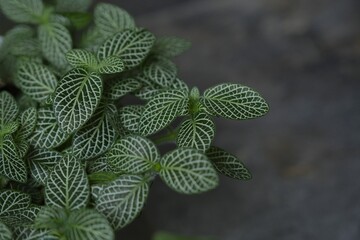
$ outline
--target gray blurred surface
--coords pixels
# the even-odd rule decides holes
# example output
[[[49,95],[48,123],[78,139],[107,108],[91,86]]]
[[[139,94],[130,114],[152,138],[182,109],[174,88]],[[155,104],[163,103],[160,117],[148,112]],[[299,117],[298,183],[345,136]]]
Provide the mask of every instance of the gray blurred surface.
[[[271,110],[267,117],[249,121],[217,120],[216,144],[238,155],[252,171],[254,179],[248,182],[239,182],[223,177],[219,188],[206,194],[194,196],[186,196],[175,193],[158,181],[153,184],[148,202],[142,214],[135,222],[119,233],[119,239],[136,240],[149,240],[152,233],[159,229],[189,235],[215,236],[219,240],[299,240],[307,239],[342,240],[360,240],[360,91],[360,1],[356,0],[195,0],[191,1],[169,0],[136,1],[124,0],[115,2],[136,16],[137,23],[160,35],[173,35],[185,38],[193,42],[192,49],[176,60],[181,78],[191,86],[196,84],[203,90],[220,82],[232,82],[247,85],[259,91],[269,102]]]

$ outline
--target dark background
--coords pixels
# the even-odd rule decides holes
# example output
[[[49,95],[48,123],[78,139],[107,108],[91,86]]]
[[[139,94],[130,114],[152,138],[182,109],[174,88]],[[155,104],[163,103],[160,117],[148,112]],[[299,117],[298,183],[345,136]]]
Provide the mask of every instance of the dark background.
[[[136,240],[148,240],[155,231],[164,230],[187,235],[213,236],[220,240],[300,240],[304,239],[345,240],[360,240],[360,25],[360,0],[170,0],[125,0],[120,1],[110,1],[126,9],[135,16],[138,24],[147,28],[159,35],[173,35],[189,39],[194,45],[187,53],[177,58],[180,77],[191,86],[196,85],[202,90],[222,82],[240,83],[258,90],[267,100],[271,108],[268,115],[257,120],[243,121],[217,120],[216,144],[239,156],[253,172],[253,181],[239,182],[223,177],[217,189],[202,195],[188,196],[175,193],[158,181],[153,184],[148,202],[141,216],[133,223],[119,233],[119,239]],[[1,34],[9,27],[1,15]]]

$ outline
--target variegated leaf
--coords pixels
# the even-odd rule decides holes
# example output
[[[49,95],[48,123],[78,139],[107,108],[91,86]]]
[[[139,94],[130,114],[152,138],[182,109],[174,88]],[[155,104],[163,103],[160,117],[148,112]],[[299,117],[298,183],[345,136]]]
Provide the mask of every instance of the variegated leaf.
[[[33,134],[30,139],[30,142],[39,148],[54,148],[60,145],[67,140],[68,134],[64,133],[59,127],[55,117],[52,109],[48,107],[49,108],[40,108],[38,111],[38,117],[36,126]]]
[[[252,177],[250,172],[244,165],[235,155],[231,154],[220,148],[218,147],[212,146],[207,150],[206,155],[208,156],[209,160],[211,160],[216,170],[221,173],[231,178],[242,180],[250,180]]]
[[[187,148],[179,148],[163,156],[160,162],[161,166],[159,173],[162,180],[171,188],[179,193],[194,194],[208,191],[214,188],[218,185],[218,177],[216,172],[208,158],[199,150]]]
[[[0,144],[1,153],[0,158],[0,175],[2,175],[12,180],[19,182],[26,182],[27,178],[27,169],[25,163],[20,157],[17,148],[11,135],[7,135],[5,136],[4,136],[1,143]]]
[[[176,140],[178,147],[188,147],[200,150],[200,151],[205,152],[210,146],[215,134],[215,125],[213,121],[209,118],[207,114],[203,113],[199,113],[194,116],[186,120],[181,124],[179,132]]]
[[[18,113],[18,107],[16,102],[13,96],[9,93],[5,91],[2,91],[0,94],[0,127],[5,126],[5,125],[13,122],[16,120]]]
[[[0,136],[5,136],[5,135],[13,133],[17,131],[19,127],[19,122],[15,121],[16,122],[11,122],[3,125],[1,126],[0,127]]]
[[[66,58],[69,63],[71,66],[76,68],[78,67],[82,67],[92,69],[96,69],[98,64],[96,57],[92,52],[86,50],[80,49],[73,49],[66,53]]]
[[[80,68],[76,68],[67,73],[62,79],[55,93],[54,104],[54,111],[59,125],[64,132],[71,133],[79,129],[87,121],[88,121],[94,112],[101,98],[103,86],[100,76],[95,73],[89,73],[85,70]]]
[[[131,29],[135,28],[135,23],[133,18],[124,10],[114,5],[105,3],[98,3],[95,9],[94,18],[96,26],[102,34],[108,37],[114,34],[122,31],[126,29]]]
[[[40,211],[37,216],[35,220],[34,227],[37,229],[48,229],[56,235],[60,235],[64,233],[58,233],[58,228],[63,227],[65,227],[66,222],[68,217],[67,210],[63,208],[44,206]]]
[[[139,213],[142,209],[146,201],[149,190],[149,185],[147,181],[142,177],[134,175],[121,175],[118,179],[111,183],[105,186],[99,194],[99,196],[96,200],[96,209],[106,217],[114,229],[122,228],[134,220]]]
[[[3,13],[10,19],[15,22],[22,23],[35,23],[35,24],[39,22],[43,12],[44,7],[42,1],[40,0],[0,0],[0,6]]]
[[[74,158],[69,156],[65,156],[62,160],[57,163],[52,171],[49,176],[45,188],[45,202],[47,206],[54,207],[64,208],[70,210],[80,209],[81,208],[86,207],[89,199],[89,185],[86,173],[81,164],[78,160]]]
[[[188,92],[181,90],[171,90],[167,91],[163,91],[154,96],[146,105],[139,122],[139,133],[145,136],[152,134],[160,130],[168,125],[178,116],[179,116],[186,107],[188,99]]]
[[[216,86],[208,89],[204,92],[203,103],[206,108],[212,115],[225,117],[225,118],[241,120],[245,119],[249,119],[259,117],[264,115],[268,112],[269,108],[267,104],[263,98],[255,91],[248,87],[237,84],[225,83]]]
[[[97,109],[88,122],[75,133],[73,141],[73,153],[76,158],[81,159],[88,159],[93,158],[99,156],[108,150],[111,146],[115,140],[116,136],[116,131],[110,122],[109,116],[110,112],[109,113],[107,104],[102,103]]]
[[[153,168],[153,166],[160,160],[160,155],[154,143],[147,139],[143,137],[135,135],[131,135],[120,139],[114,145],[110,150],[108,154],[108,161],[111,166],[115,172],[124,172],[133,174],[137,174],[145,172]]]
[[[191,47],[191,43],[187,40],[176,37],[161,37],[157,38],[153,48],[151,51],[157,55],[160,55],[166,57],[174,57],[181,54],[185,51]]]
[[[16,216],[18,212],[18,211],[27,209],[29,207],[30,203],[31,200],[29,195],[27,194],[16,191],[8,190],[2,190],[4,191],[0,191],[0,221],[4,221],[5,219],[9,217]]]
[[[30,226],[19,226],[14,229],[14,236],[15,236],[14,240],[58,240],[58,238],[52,235],[51,235],[49,230],[41,229],[43,230],[35,229]]]
[[[23,112],[20,117],[20,123],[21,125],[19,130],[19,134],[27,138],[31,135],[35,128],[37,120],[37,112],[36,108],[32,107],[30,107]]]
[[[98,72],[102,74],[110,74],[119,73],[123,71],[124,71],[125,67],[124,63],[121,58],[120,58],[116,56],[110,56],[104,59],[99,63]]]
[[[151,81],[163,87],[168,87],[172,85],[173,84],[177,74],[177,70],[175,64],[173,63],[169,60],[165,58],[159,58],[154,61],[152,61],[149,65],[145,67],[144,71],[144,75]]]
[[[123,61],[127,69],[135,67],[141,63],[149,53],[154,42],[155,38],[152,33],[144,30],[125,30],[118,33],[106,40],[104,44],[100,47],[97,54],[99,59],[102,60],[110,56],[115,56],[120,57]]]
[[[13,51],[14,46],[19,45],[25,39],[30,39],[34,37],[34,30],[29,26],[22,25],[18,25],[13,28],[7,32],[6,33],[4,37],[3,35],[2,41],[0,45],[0,61],[1,61]]]
[[[38,30],[38,35],[40,42],[42,50],[43,56],[51,63],[58,68],[62,69],[67,66],[67,61],[65,55],[72,47],[72,41],[71,36],[67,28],[62,25],[58,23],[48,23],[40,26]]]
[[[142,105],[129,105],[120,109],[119,114],[119,120],[124,128],[130,132],[135,133],[139,132],[138,131],[140,118],[144,110],[144,106]]]
[[[53,168],[62,158],[61,154],[55,151],[46,149],[32,149],[27,155],[27,159],[29,163],[30,169],[30,173],[36,182],[42,185],[45,185],[48,177]]]
[[[13,239],[13,235],[11,231],[4,223],[0,222],[0,239],[5,240],[11,240]]]
[[[31,62],[27,62],[21,64],[17,72],[17,80],[22,91],[32,99],[40,102],[44,101],[54,92],[57,85],[57,80],[55,76],[48,68],[43,65],[37,63]]]
[[[104,172],[111,172],[111,167],[108,163],[107,159],[107,155],[105,154],[103,154],[103,155],[99,157],[94,160],[90,161],[87,162],[87,172],[91,174],[91,173]]]
[[[107,93],[107,97],[110,99],[115,100],[124,96],[129,93],[133,92],[140,88],[141,86],[140,82],[135,79],[131,78],[126,78],[128,79],[118,80],[113,82],[109,84],[109,90]]]

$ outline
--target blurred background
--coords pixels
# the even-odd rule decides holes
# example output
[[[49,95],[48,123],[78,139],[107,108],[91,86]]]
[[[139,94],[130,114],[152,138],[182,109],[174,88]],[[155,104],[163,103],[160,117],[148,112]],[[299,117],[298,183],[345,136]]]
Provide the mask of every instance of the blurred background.
[[[153,184],[147,205],[139,218],[119,233],[119,239],[134,240],[150,240],[154,232],[161,230],[192,236],[210,236],[220,240],[301,240],[305,239],[344,240],[360,240],[360,11],[360,0],[175,0],[128,0],[116,1],[102,0],[116,4],[134,15],[138,25],[148,28],[159,36],[172,35],[190,40],[194,44],[189,51],[175,60],[178,65],[180,77],[191,86],[198,86],[202,90],[222,82],[240,83],[256,89],[270,104],[271,109],[268,115],[257,120],[245,121],[217,120],[217,134],[215,144],[239,156],[252,172],[253,180],[245,183],[222,177],[219,188],[205,194],[193,196],[180,195],[172,191],[159,181]],[[2,15],[0,19],[1,35],[9,28],[9,24]]]

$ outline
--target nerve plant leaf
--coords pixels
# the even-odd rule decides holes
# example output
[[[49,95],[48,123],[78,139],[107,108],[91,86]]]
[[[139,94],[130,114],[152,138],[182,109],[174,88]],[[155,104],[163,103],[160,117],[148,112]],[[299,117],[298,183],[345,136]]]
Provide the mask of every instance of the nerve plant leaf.
[[[17,134],[17,135],[21,135],[22,137],[27,139],[33,132],[35,128],[37,120],[37,112],[36,108],[32,107],[30,107],[23,112],[20,117],[20,128]]]
[[[135,218],[140,212],[143,207],[148,195],[149,189],[149,183],[142,177],[134,175],[121,175],[118,179],[107,185],[101,190],[96,201],[96,209],[106,217],[114,229],[122,228],[134,220]]]
[[[135,29],[135,22],[133,18],[124,10],[114,5],[105,3],[98,3],[95,9],[94,16],[95,25],[102,35],[109,36],[122,31],[126,29]]]
[[[72,41],[71,36],[67,28],[62,25],[58,23],[49,23],[40,26],[38,30],[38,35],[40,42],[42,50],[43,56],[50,62],[59,69],[63,69],[67,64],[66,60],[65,55],[72,47]]]
[[[43,65],[37,63],[31,62],[28,62],[21,64],[17,72],[17,80],[22,91],[32,99],[40,102],[44,101],[54,92],[57,85],[57,80],[55,76],[48,68]]]
[[[47,206],[54,207],[64,208],[70,210],[80,209],[81,208],[86,207],[89,199],[89,193],[90,193],[88,181],[86,173],[81,164],[78,160],[72,157],[66,156],[61,160],[57,163],[48,178],[45,188],[45,202]]]
[[[188,147],[200,150],[200,151],[205,152],[210,146],[215,134],[215,125],[213,121],[209,118],[207,114],[203,113],[199,113],[192,117],[191,117],[183,122],[180,127],[180,129],[176,140],[178,147]]]
[[[18,113],[18,107],[15,100],[12,95],[5,91],[2,91],[0,94],[0,127],[5,126],[5,125],[13,122],[16,120]]]
[[[185,148],[179,148],[163,156],[160,162],[161,167],[159,173],[162,180],[171,188],[179,193],[192,194],[208,191],[214,188],[218,185],[218,176],[210,161],[208,159],[201,151],[195,149]]]
[[[259,117],[264,115],[268,112],[269,108],[267,104],[263,98],[259,94],[248,87],[237,84],[225,83],[227,84],[221,84],[214,87],[208,89],[204,92],[203,103],[206,108],[212,115],[225,117],[225,118],[241,120]]]
[[[144,75],[151,81],[161,86],[166,87],[170,86],[173,84],[177,74],[177,70],[175,64],[173,63],[169,60],[165,58],[159,58],[147,65],[144,70]]]
[[[89,51],[80,49],[73,49],[66,53],[66,58],[70,65],[75,68],[81,67],[93,69],[96,69],[98,63],[95,55]]]
[[[44,7],[42,1],[40,0],[0,0],[0,6],[2,11],[6,16],[7,17],[12,20],[19,23],[38,23],[43,12]]]
[[[207,156],[213,164],[216,170],[221,173],[231,178],[242,180],[248,180],[252,178],[251,174],[249,171],[239,159],[235,156],[218,147],[212,146],[211,146],[209,150],[207,150],[206,154]]]
[[[0,175],[2,175],[12,180],[19,182],[25,183],[27,179],[27,169],[25,163],[20,157],[15,144],[12,136],[11,135],[7,135],[5,136],[4,136],[0,145],[1,152],[0,153]]]
[[[130,132],[135,133],[139,132],[138,131],[140,118],[144,110],[144,106],[142,105],[129,105],[124,107],[119,110],[119,120],[121,124],[124,128]]]
[[[12,232],[10,230],[6,225],[1,222],[0,223],[0,239],[7,240],[12,240],[13,238]]]
[[[109,112],[107,104],[101,103],[87,123],[76,132],[74,136],[73,143],[73,153],[76,158],[85,160],[96,157],[102,154],[109,149],[115,140],[116,135],[116,131],[109,120],[111,112]]]
[[[124,71],[125,67],[124,63],[121,58],[120,58],[116,56],[110,56],[100,61],[98,69],[99,73],[104,74],[108,74],[119,73],[123,71]]]
[[[108,154],[108,161],[111,166],[115,172],[124,172],[133,174],[137,174],[145,172],[152,169],[155,164],[159,161],[160,155],[154,143],[147,139],[143,137],[135,135],[131,135],[120,139],[114,145],[110,150]]]
[[[57,240],[58,238],[54,236],[51,235],[49,230],[43,230],[35,229],[30,226],[19,226],[14,229],[14,240]]]
[[[109,83],[108,87],[109,89],[107,93],[107,97],[112,100],[115,100],[120,98],[124,96],[129,93],[133,92],[141,87],[141,83],[135,79],[131,78],[127,78],[127,79],[116,80],[116,81]]]
[[[24,193],[19,192],[10,190],[3,190],[1,191],[0,192],[0,221],[3,221],[10,217],[16,216],[16,212],[27,209],[29,207],[31,200],[29,195]]]
[[[89,73],[85,70],[80,68],[76,68],[67,73],[62,79],[55,93],[54,104],[54,111],[59,125],[64,132],[71,133],[75,131],[83,125],[93,114],[101,98],[103,86],[100,76],[95,73]]]
[[[188,41],[184,39],[176,37],[161,37],[157,38],[153,48],[152,51],[154,54],[159,55],[170,58],[170,57],[174,57],[181,54],[185,51],[191,47],[191,43]]]
[[[154,96],[146,105],[139,122],[139,133],[145,136],[152,134],[160,130],[170,124],[175,118],[181,114],[187,105],[188,97],[187,92],[183,90],[170,90],[166,91],[163,91]]]
[[[127,69],[133,68],[141,63],[145,58],[150,51],[155,39],[154,35],[148,31],[142,30],[125,30],[118,33],[106,40],[104,44],[99,48],[97,55],[100,61],[104,59],[111,56],[115,56],[120,57],[123,61]]]

